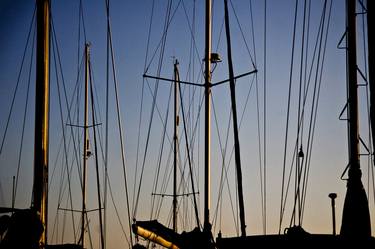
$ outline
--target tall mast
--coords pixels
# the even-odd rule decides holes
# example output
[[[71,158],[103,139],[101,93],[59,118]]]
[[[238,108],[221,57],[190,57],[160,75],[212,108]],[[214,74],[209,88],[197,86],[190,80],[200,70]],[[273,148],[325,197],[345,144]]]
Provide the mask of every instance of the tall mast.
[[[348,121],[349,135],[349,166],[347,186],[347,190],[344,204],[341,231],[341,235],[352,237],[356,237],[371,236],[371,232],[369,210],[367,197],[361,181],[361,176],[359,148],[359,134],[358,103],[357,81],[356,42],[356,0],[347,0],[347,57],[348,111],[349,117]]]
[[[82,194],[82,209],[81,216],[82,214],[81,221],[81,243],[83,249],[84,247],[85,227],[86,205],[86,197],[87,175],[87,163],[89,143],[88,136],[88,92],[89,70],[89,45],[87,42],[85,45],[85,81],[84,114],[84,133],[83,156],[83,174],[82,179],[83,177]]]
[[[37,45],[36,68],[36,87],[35,110],[35,129],[34,152],[34,170],[33,199],[32,206],[40,215],[41,221],[44,226],[44,232],[39,243],[43,244],[47,244],[47,228],[48,178],[48,154],[49,116],[49,32],[50,28],[49,23],[50,10],[49,9],[50,5],[49,0],[37,0]]]
[[[374,33],[373,28],[375,27],[371,25],[375,22],[373,13],[374,9],[374,1],[368,0],[367,3],[367,23],[368,45],[368,61],[369,75],[370,97],[370,120],[371,124],[373,148],[375,148],[375,67],[375,52],[374,45],[373,45],[375,41],[374,38]]]
[[[173,138],[174,146],[174,154],[173,177],[174,175],[173,184],[173,231],[177,232],[177,165],[178,137],[178,125],[179,121],[178,112],[178,85],[179,79],[178,66],[178,62],[176,59],[174,66],[174,80],[175,78],[174,85],[174,134]]]
[[[242,176],[240,150],[239,137],[237,117],[236,101],[235,88],[235,84],[233,68],[231,48],[230,29],[229,24],[229,20],[228,5],[227,0],[224,1],[225,7],[225,23],[227,42],[228,65],[229,77],[230,90],[231,96],[231,101],[233,120],[234,137],[235,155],[235,159],[237,178],[238,193],[239,205],[240,221],[241,229],[241,236],[246,236],[246,227],[245,220],[244,203],[242,181]]]
[[[210,129],[211,117],[211,105],[210,101],[211,95],[211,34],[212,30],[211,25],[211,19],[212,5],[211,0],[206,0],[205,38],[205,82],[204,86],[205,92],[205,148],[204,169],[205,167],[204,177],[204,231],[211,231],[210,224],[210,167],[210,143],[211,133]]]

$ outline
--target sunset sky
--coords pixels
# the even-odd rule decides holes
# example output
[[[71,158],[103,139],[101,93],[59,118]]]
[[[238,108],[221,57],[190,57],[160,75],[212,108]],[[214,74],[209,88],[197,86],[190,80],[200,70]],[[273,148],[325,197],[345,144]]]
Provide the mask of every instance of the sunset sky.
[[[241,155],[247,231],[249,235],[263,233],[260,188],[257,105],[255,82],[248,96],[251,83],[257,78],[260,112],[262,163],[263,155],[264,73],[266,69],[266,167],[267,233],[273,234],[278,232],[285,131],[292,45],[294,12],[296,0],[267,0],[266,68],[264,64],[264,0],[233,0],[230,9],[233,56],[235,76],[254,70],[246,45],[249,49],[252,59],[256,58],[257,77],[253,75],[242,78],[236,82],[238,117],[242,116],[247,96],[249,97],[240,130]],[[131,210],[133,205],[145,148],[155,81],[142,81],[145,65],[149,68],[147,74],[156,76],[160,52],[158,45],[162,36],[167,0],[142,0],[138,1],[112,0],[110,5],[112,32],[125,144],[125,155]],[[345,51],[338,49],[338,44],[345,31],[345,0],[332,0],[332,9],[322,79],[304,216],[302,225],[309,233],[332,233],[331,204],[327,194],[334,192],[338,194],[336,201],[336,227],[339,232],[347,182],[339,179],[348,162],[346,123],[338,118],[346,103],[346,90]],[[181,79],[203,83],[200,68],[204,55],[204,1],[178,0],[172,2],[172,20],[168,31],[160,77],[173,78],[173,60],[178,59]],[[1,0],[0,8],[0,139],[3,137],[34,8],[34,0]],[[80,55],[78,56],[79,1],[53,0],[52,5],[52,15],[60,52],[62,67],[68,98],[72,98],[77,77],[77,64],[83,50],[83,37],[80,38]],[[82,0],[87,39],[90,43],[92,68],[97,97],[96,104],[100,113],[99,128],[104,135],[106,78],[106,16],[104,0]],[[11,206],[12,177],[16,175],[31,56],[30,42],[26,55],[19,88],[4,145],[0,155],[0,206]],[[138,210],[135,218],[146,221],[150,215],[150,201],[163,126],[160,117],[165,118],[170,88],[170,83],[160,82],[157,99],[158,109],[154,115]],[[212,207],[212,217],[217,204],[222,159],[219,144],[224,143],[230,115],[230,102],[229,85],[222,84],[212,90],[215,113],[212,111]],[[129,236],[120,148],[112,74],[110,78],[109,137],[109,175],[114,197],[125,232]],[[62,158],[61,139],[62,134],[54,60],[51,58],[50,157],[50,183],[49,229],[52,229],[56,210],[56,203],[62,163],[54,170],[55,161]],[[15,207],[28,208],[31,202],[33,154],[35,64],[32,69],[22,157]],[[303,8],[304,1],[298,1],[298,9],[290,120],[287,154],[287,168],[291,162],[297,130],[296,122],[301,47]],[[212,51],[220,54],[223,61],[213,71],[213,83],[227,79],[227,60],[222,1],[214,0],[213,5],[213,22]],[[203,115],[199,122],[199,138],[194,149],[200,219],[203,223]],[[221,225],[216,221],[213,232],[215,238],[220,229],[224,236],[236,235],[226,182],[224,186]],[[107,249],[127,246],[109,196]],[[311,5],[311,19],[308,62],[311,60],[324,0],[312,0]],[[368,157],[362,156],[361,161],[363,183],[368,194],[373,235],[375,229],[373,179],[369,174]],[[94,160],[89,158],[89,184],[88,205],[95,209],[97,204]],[[360,87],[361,138],[368,144],[368,136],[365,100],[366,92],[365,87]],[[358,15],[358,63],[360,68],[364,68],[362,29],[362,15]],[[236,199],[234,156],[227,171],[234,203]],[[165,198],[160,220],[167,220],[172,200]],[[197,115],[203,89],[197,88],[192,116]],[[98,226],[94,223],[98,219],[90,213],[94,245],[97,243]],[[289,226],[292,203],[289,198],[282,229]],[[191,30],[194,2],[196,6],[194,29],[195,36],[192,49]],[[76,210],[80,208],[80,189],[73,191]],[[228,163],[233,144],[233,139],[229,138],[225,159]],[[144,83],[144,95],[141,124],[139,124],[142,89]],[[163,160],[167,161],[170,145],[166,140]],[[186,156],[184,138],[180,145],[182,159]],[[254,32],[251,27],[249,2],[252,6]],[[170,118],[167,127],[169,139],[173,136]],[[194,87],[186,89],[184,100],[194,92]],[[149,34],[149,26],[154,1],[152,29]],[[139,154],[137,159],[138,134],[141,134]],[[304,138],[306,143],[308,124],[306,120]],[[75,187],[79,187],[78,176],[72,176],[76,179]],[[174,114],[171,101],[169,117]],[[180,136],[184,127],[180,124]],[[138,163],[137,177],[134,171]],[[292,181],[290,192],[295,188]],[[147,52],[148,35],[150,44]],[[331,1],[326,1],[329,9]],[[166,193],[173,193],[171,188]],[[245,45],[241,30],[246,41]]]

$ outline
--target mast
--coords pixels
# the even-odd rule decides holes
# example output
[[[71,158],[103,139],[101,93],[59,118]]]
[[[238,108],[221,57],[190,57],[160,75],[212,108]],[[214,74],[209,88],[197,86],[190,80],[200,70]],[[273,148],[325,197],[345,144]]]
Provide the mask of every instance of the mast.
[[[241,236],[246,236],[246,227],[245,220],[244,203],[243,194],[242,179],[242,175],[240,155],[240,149],[238,129],[237,114],[236,104],[235,85],[232,58],[230,33],[229,22],[228,5],[227,0],[224,1],[225,7],[225,23],[227,42],[228,63],[229,79],[231,97],[231,101],[233,120],[234,138],[235,154],[235,158],[237,178],[238,193],[239,203],[240,221],[241,227]]]
[[[89,143],[88,136],[88,92],[89,70],[89,45],[87,42],[85,45],[85,81],[84,114],[84,133],[83,156],[83,174],[82,179],[83,177],[82,194],[82,201],[81,224],[81,243],[83,249],[84,247],[85,224],[86,208],[86,197],[87,175],[87,163]]]
[[[374,45],[373,45],[375,41],[374,38],[374,32],[373,30],[374,26],[372,26],[374,19],[373,13],[374,9],[374,1],[368,0],[367,3],[367,23],[368,45],[368,61],[369,75],[370,97],[370,116],[372,140],[373,144],[373,148],[375,148],[375,73],[374,69],[375,65],[375,56]]]
[[[212,10],[211,7],[212,5],[211,0],[206,0],[206,32],[205,45],[206,49],[205,54],[205,67],[204,90],[204,104],[205,102],[204,111],[205,116],[204,131],[205,135],[204,148],[204,225],[203,229],[206,231],[211,231],[210,218],[210,185],[211,151],[211,146],[210,142],[211,138],[211,81],[211,14]]]
[[[204,76],[205,80],[204,85],[204,93],[205,111],[204,115],[205,119],[204,130],[205,137],[204,144],[204,219],[203,230],[209,234],[211,239],[210,209],[210,164],[211,154],[210,156],[211,148],[210,144],[211,136],[211,129],[210,131],[211,120],[210,115],[211,117],[211,86],[212,88],[211,79],[211,47],[212,27],[211,23],[212,15],[212,0],[206,0],[205,13],[205,55],[204,59],[205,65]],[[155,77],[144,75],[144,76],[152,78],[162,79],[164,78]]]
[[[35,110],[35,129],[34,152],[34,168],[33,195],[32,208],[40,214],[41,221],[44,226],[44,231],[41,237],[40,244],[45,245],[47,242],[47,210],[48,198],[47,194],[48,190],[48,158],[49,114],[49,35],[50,25],[49,27],[50,5],[49,0],[37,0],[37,45],[36,68],[36,87]]]
[[[174,64],[174,80],[175,78],[174,85],[174,134],[173,138],[174,146],[174,160],[173,177],[174,175],[173,184],[173,231],[177,233],[177,162],[178,140],[178,125],[179,121],[178,112],[178,84],[179,80],[178,65],[178,61],[176,60]]]
[[[211,0],[206,0],[205,38],[205,81],[204,85],[205,103],[205,146],[204,144],[205,151],[204,166],[205,170],[204,175],[204,231],[211,231],[210,218],[210,161],[210,143],[211,133],[210,129],[211,117],[211,100],[210,102],[211,94],[211,31],[211,21],[212,5]]]
[[[347,0],[347,56],[348,112],[349,117],[348,121],[349,131],[349,166],[347,186],[347,190],[344,204],[341,231],[341,235],[352,237],[358,237],[371,236],[371,232],[369,210],[367,197],[361,181],[361,176],[359,148],[359,130],[358,107],[357,76],[356,47],[356,0]]]

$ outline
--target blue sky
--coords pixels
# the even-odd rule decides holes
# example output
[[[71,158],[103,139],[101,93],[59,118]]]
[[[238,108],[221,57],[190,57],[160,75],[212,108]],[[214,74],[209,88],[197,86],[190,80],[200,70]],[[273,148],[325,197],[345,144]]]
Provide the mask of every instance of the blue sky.
[[[333,0],[333,5],[314,144],[305,216],[303,226],[310,232],[331,233],[331,213],[328,193],[337,191],[337,230],[341,223],[341,210],[345,194],[345,181],[340,181],[340,176],[347,163],[346,123],[338,120],[338,116],[345,104],[345,53],[336,47],[345,29],[344,1]],[[268,0],[267,37],[267,214],[268,233],[277,233],[286,117],[286,110],[291,54],[291,46],[295,0]],[[129,185],[133,188],[142,82],[152,1],[111,1],[111,16],[114,47],[125,138],[126,163],[129,170]],[[12,97],[35,1],[17,1],[3,0],[0,4],[0,133],[2,137]],[[248,235],[262,233],[259,186],[259,168],[257,136],[255,95],[252,91],[240,133],[244,183]],[[57,1],[52,1],[52,13],[60,49],[65,80],[69,86],[74,86],[77,75],[78,1]],[[104,1],[83,1],[87,36],[91,44],[91,56],[94,78],[99,98],[97,103],[102,112],[101,122],[104,122],[106,42],[106,25]],[[30,64],[30,48],[25,64],[26,69],[21,78],[21,85],[4,150],[0,156],[0,205],[9,205],[12,177],[15,173],[26,90],[27,82],[27,70]],[[181,5],[171,24],[168,34],[163,66],[161,76],[171,78],[173,71],[173,57],[180,61],[181,78],[186,80],[190,41],[190,31]],[[32,78],[26,129],[24,155],[16,205],[27,207],[31,199],[33,126],[34,87]],[[112,183],[115,187],[115,197],[120,199],[122,216],[126,218],[121,163],[119,154],[114,102],[111,100],[110,117],[110,159]],[[155,116],[151,145],[146,172],[152,176],[145,176],[147,183],[143,185],[141,195],[142,204],[138,213],[139,219],[147,219],[149,214],[148,207],[154,166],[160,142],[160,119]],[[213,52],[217,46],[224,62],[215,69],[213,82],[227,78],[226,49],[224,33],[219,37],[223,14],[221,1],[214,1]],[[263,92],[263,27],[264,11],[263,1],[253,1],[256,52],[259,88]],[[235,74],[240,74],[253,69],[236,22],[231,11],[232,40]],[[213,90],[213,99],[218,114],[221,133],[226,130],[230,107],[229,91],[226,85]],[[51,91],[51,110],[51,142],[51,163],[57,151],[61,134],[55,127],[60,128],[56,84],[52,82]],[[154,52],[160,39],[165,10],[167,1],[156,1],[149,56]],[[248,43],[252,45],[249,12],[249,1],[232,1]],[[197,6],[196,43],[200,58],[195,59],[195,79],[199,73],[199,61],[204,55],[203,14],[199,0]],[[220,168],[220,159],[216,127],[213,120],[213,164],[213,193],[217,191]],[[150,113],[151,97],[150,92],[146,87],[142,128],[143,146]],[[243,109],[250,82],[248,78],[237,82],[239,110]],[[312,37],[316,37],[316,30],[323,0],[312,2]],[[157,102],[163,115],[169,91],[169,84],[161,83]],[[224,215],[222,226],[223,234],[233,235],[235,230],[230,215]],[[117,236],[109,245],[109,249],[116,243],[126,243],[119,232],[111,232]],[[109,223],[114,227],[112,231],[119,231],[112,209]],[[150,62],[150,74],[155,75],[157,58]],[[296,133],[295,120],[290,129],[290,142],[294,139]],[[193,2],[184,0],[184,4],[190,16]],[[202,170],[197,188],[203,193]],[[297,85],[294,77],[293,104],[296,100]],[[367,174],[367,160],[362,157],[363,172]],[[166,203],[163,216],[167,217],[169,207]],[[359,64],[363,65],[363,54],[359,52]],[[292,116],[297,112],[297,106],[292,104]],[[197,151],[197,157],[203,162],[203,153]],[[217,196],[213,194],[212,201],[215,207]],[[201,193],[200,212],[204,206]],[[72,87],[67,91],[70,97],[73,92]],[[233,179],[234,170],[232,169],[229,178]],[[297,41],[301,39],[300,26]],[[295,66],[294,71],[296,76],[299,68]],[[364,90],[360,89],[360,96],[364,96]],[[290,161],[291,151],[289,146],[288,157]],[[296,62],[301,52],[296,52]],[[366,125],[362,125],[364,136]],[[372,209],[374,200],[370,197]],[[290,221],[287,215],[285,225]],[[360,112],[365,117],[365,109]],[[250,47],[253,57],[255,51]],[[367,175],[364,180],[367,184]]]

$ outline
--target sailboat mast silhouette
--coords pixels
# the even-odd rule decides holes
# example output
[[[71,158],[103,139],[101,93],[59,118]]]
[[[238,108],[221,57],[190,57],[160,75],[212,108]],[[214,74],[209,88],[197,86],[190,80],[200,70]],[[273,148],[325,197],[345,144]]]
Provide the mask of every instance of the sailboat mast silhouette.
[[[348,101],[348,111],[349,157],[349,168],[348,173],[349,177],[347,181],[347,189],[343,211],[341,231],[341,235],[353,237],[366,237],[371,236],[371,230],[369,210],[367,197],[361,179],[362,174],[360,168],[359,139],[358,96],[357,67],[357,56],[356,52],[357,48],[356,41],[356,0],[347,0],[347,67]]]
[[[47,237],[48,183],[48,167],[49,135],[49,42],[50,20],[49,22],[50,12],[50,4],[49,0],[37,0],[37,44],[36,67],[36,86],[35,109],[35,130],[34,153],[34,174],[33,195],[32,208],[40,214],[41,221],[44,226],[44,231],[42,235],[40,243],[46,245]]]
[[[243,76],[234,76],[232,64],[228,9],[228,1],[224,0],[225,26],[227,38],[227,52],[229,79],[218,83],[212,83],[212,65],[216,59],[215,54],[211,52],[212,34],[212,0],[205,0],[205,40],[204,71],[204,83],[194,85],[204,88],[204,202],[203,223],[198,222],[194,231],[177,233],[178,194],[177,183],[177,164],[179,108],[183,109],[177,59],[175,65],[175,79],[174,152],[174,171],[173,230],[165,227],[156,221],[135,221],[132,227],[135,234],[168,248],[180,249],[201,248],[236,248],[249,247],[261,243],[265,247],[270,246],[293,247],[302,243],[312,246],[328,245],[332,246],[343,245],[348,242],[355,244],[369,243],[373,248],[375,241],[371,234],[369,203],[362,181],[362,174],[360,164],[359,103],[357,74],[359,69],[357,63],[356,20],[358,0],[346,0],[347,20],[346,43],[347,75],[347,86],[348,94],[347,99],[349,154],[347,189],[343,211],[340,235],[332,234],[311,234],[303,230],[301,226],[287,228],[286,234],[247,236],[242,189],[242,183],[235,91],[235,79]],[[31,209],[18,211],[12,208],[12,222],[0,244],[0,249],[17,248],[54,248],[47,244],[48,186],[49,124],[50,38],[50,0],[36,0],[36,14],[37,22],[35,116],[34,169]],[[211,191],[211,88],[224,82],[229,82],[232,108],[233,128],[239,207],[241,236],[229,238],[219,236],[215,241],[212,234],[210,213]],[[371,106],[370,115],[373,141],[375,145],[375,120],[374,45],[373,31],[370,27],[373,22],[373,0],[367,0],[367,7],[368,49],[370,97]],[[87,221],[86,212],[85,191],[83,187],[81,231],[81,246],[73,245],[59,248],[84,248],[84,232]],[[85,100],[86,110],[88,103],[88,83],[89,69],[86,63],[86,79]],[[88,146],[87,129],[84,140],[84,163]],[[88,115],[86,111],[85,121],[85,128],[88,128]],[[86,47],[86,59],[88,59],[88,47]],[[332,202],[336,195],[332,195]],[[257,72],[255,70],[246,74]],[[181,100],[177,101],[180,94]],[[196,215],[198,221],[198,211]]]
[[[133,225],[133,230],[135,234],[169,248],[190,248],[194,247],[203,248],[215,247],[220,248],[247,247],[260,243],[264,246],[279,246],[292,247],[307,243],[312,246],[341,246],[347,243],[373,245],[375,240],[371,237],[371,229],[368,200],[361,179],[359,137],[358,90],[357,74],[358,70],[356,54],[357,47],[356,40],[356,10],[357,0],[346,0],[347,29],[346,34],[347,80],[348,100],[347,106],[349,147],[349,157],[347,190],[342,217],[342,222],[340,235],[336,235],[335,226],[332,234],[311,234],[307,232],[299,225],[290,227],[285,230],[285,234],[246,236],[245,216],[241,182],[241,169],[239,144],[236,117],[234,80],[236,79],[233,73],[231,53],[231,46],[228,10],[228,1],[224,0],[225,28],[227,39],[228,68],[230,88],[233,119],[236,172],[238,191],[237,189],[241,231],[241,235],[237,237],[222,238],[220,233],[216,240],[211,239],[212,234],[210,220],[210,171],[211,147],[210,143],[211,137],[210,123],[211,107],[211,88],[217,84],[211,82],[211,65],[212,61],[211,42],[211,35],[212,4],[210,0],[205,1],[205,24],[204,89],[204,154],[204,211],[203,232],[199,228],[189,232],[178,233],[162,225],[155,220],[151,221],[136,221]],[[334,198],[338,195],[331,195],[333,212],[333,224],[335,224]],[[369,61],[371,54],[370,48],[372,36],[368,30]],[[370,61],[370,84],[373,77],[373,71],[371,67],[372,63]],[[368,6],[367,15],[369,21],[371,15],[370,4]],[[374,94],[375,89],[371,89],[374,95],[370,98],[375,99]],[[375,118],[375,113],[372,106],[372,114]],[[373,117],[371,124],[375,126]],[[324,6],[326,12],[327,0]],[[370,21],[368,22],[368,29],[370,26]]]
[[[203,227],[204,231],[211,232],[210,217],[210,187],[211,147],[210,140],[211,142],[211,76],[211,50],[212,28],[212,4],[211,0],[206,0],[206,5],[205,9],[206,13],[205,18],[205,59],[205,77],[204,88],[205,118],[204,131],[205,136],[204,145],[204,178],[204,225]]]

